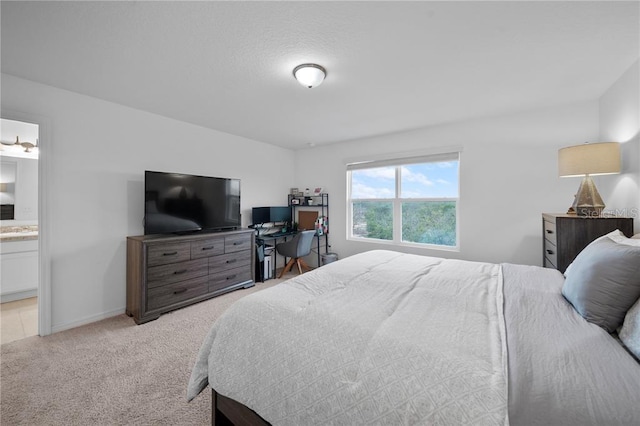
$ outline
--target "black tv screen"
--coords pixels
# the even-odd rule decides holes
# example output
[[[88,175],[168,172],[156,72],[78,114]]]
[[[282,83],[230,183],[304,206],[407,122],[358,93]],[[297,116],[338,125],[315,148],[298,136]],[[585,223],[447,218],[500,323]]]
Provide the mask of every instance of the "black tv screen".
[[[185,233],[203,231],[217,231],[237,228],[241,226],[240,203],[240,179],[233,179],[151,171],[145,171],[145,211],[144,234]]]

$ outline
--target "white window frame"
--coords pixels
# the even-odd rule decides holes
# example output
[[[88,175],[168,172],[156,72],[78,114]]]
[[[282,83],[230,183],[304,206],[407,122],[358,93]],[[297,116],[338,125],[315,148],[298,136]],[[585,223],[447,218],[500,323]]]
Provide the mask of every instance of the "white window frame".
[[[365,159],[354,159],[346,161],[347,185],[347,240],[367,243],[371,243],[449,251],[460,251],[460,192],[461,148],[450,149],[444,150],[412,153],[396,156],[392,158],[384,157]],[[438,202],[441,201],[456,201],[456,245],[452,246],[402,241],[402,202]],[[402,186],[401,167],[406,165],[443,162],[446,161],[458,161],[458,167],[458,196],[454,198],[400,198]],[[393,208],[393,240],[387,240],[365,237],[353,236],[353,201],[360,202],[364,201],[373,202],[392,202]],[[351,195],[352,187],[352,171],[375,168],[380,167],[395,167],[395,196],[391,198],[352,199]]]

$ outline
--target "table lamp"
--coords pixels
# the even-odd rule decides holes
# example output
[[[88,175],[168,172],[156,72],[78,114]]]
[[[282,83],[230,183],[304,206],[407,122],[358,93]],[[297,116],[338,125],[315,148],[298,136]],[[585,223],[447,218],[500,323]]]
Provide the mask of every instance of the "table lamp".
[[[620,151],[620,145],[616,142],[605,142],[601,143],[587,143],[560,149],[558,153],[558,168],[560,177],[569,177],[584,176],[568,214],[574,212],[579,216],[600,216],[605,205],[596,188],[591,176],[596,175],[615,174],[620,173],[621,168]]]

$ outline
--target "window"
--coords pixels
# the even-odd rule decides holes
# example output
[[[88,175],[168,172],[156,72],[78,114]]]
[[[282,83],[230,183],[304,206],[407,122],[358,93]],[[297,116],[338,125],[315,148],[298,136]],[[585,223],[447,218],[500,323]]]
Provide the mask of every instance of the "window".
[[[349,239],[356,240],[386,242],[397,244],[424,245],[453,249],[458,247],[459,154],[455,152],[390,160],[386,160],[352,163],[347,165],[349,220]]]

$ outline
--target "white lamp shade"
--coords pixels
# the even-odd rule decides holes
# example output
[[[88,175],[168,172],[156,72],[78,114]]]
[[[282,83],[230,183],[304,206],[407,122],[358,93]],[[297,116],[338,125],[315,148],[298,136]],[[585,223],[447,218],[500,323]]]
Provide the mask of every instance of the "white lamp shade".
[[[605,142],[601,143],[590,143],[563,148],[558,151],[558,169],[560,177],[569,177],[591,175],[613,174],[620,173],[621,169],[620,146],[618,142]]]
[[[325,77],[326,73],[323,67],[315,64],[305,64],[297,66],[294,70],[293,73],[298,82],[304,86],[311,88],[319,86],[323,81]]]

